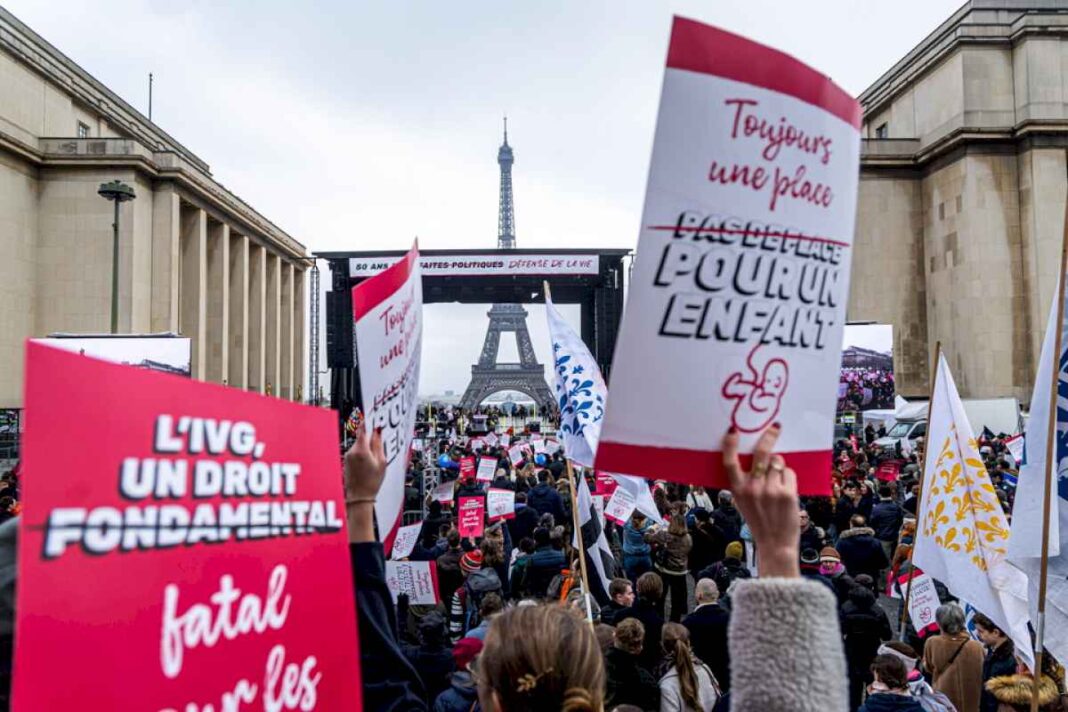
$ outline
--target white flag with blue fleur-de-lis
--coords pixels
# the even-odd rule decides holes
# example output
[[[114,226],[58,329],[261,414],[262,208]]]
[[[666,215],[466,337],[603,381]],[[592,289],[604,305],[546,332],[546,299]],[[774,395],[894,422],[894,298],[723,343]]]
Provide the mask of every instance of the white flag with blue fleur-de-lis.
[[[560,413],[559,434],[567,457],[576,463],[586,467],[592,467],[602,422],[607,388],[595,360],[584,343],[557,311],[547,292],[546,297],[546,311],[553,352],[555,396]]]

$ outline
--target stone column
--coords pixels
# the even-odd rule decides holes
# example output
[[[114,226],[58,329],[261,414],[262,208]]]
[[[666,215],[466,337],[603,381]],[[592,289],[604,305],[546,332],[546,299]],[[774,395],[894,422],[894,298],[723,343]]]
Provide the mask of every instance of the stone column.
[[[231,232],[229,243],[229,302],[228,345],[229,351],[228,382],[231,386],[247,390],[249,382],[249,254],[249,237]]]
[[[228,353],[229,349],[228,324],[230,315],[229,302],[230,283],[229,266],[230,229],[228,224],[214,221],[209,222],[207,244],[207,290],[206,362],[207,366],[206,380],[222,383],[229,379]]]
[[[181,279],[179,325],[181,334],[191,339],[191,376],[202,381],[206,376],[206,292],[207,270],[206,252],[207,232],[207,216],[203,210],[192,206],[183,206],[181,212]]]
[[[180,198],[170,185],[164,185],[153,193],[151,285],[151,331],[156,332],[178,332],[180,268],[179,240],[181,221]]]
[[[266,381],[271,387],[273,396],[280,396],[281,356],[281,266],[280,256],[269,252],[267,256],[266,315],[266,366],[265,370]]]
[[[308,393],[306,352],[305,321],[306,296],[305,291],[305,281],[306,268],[294,266],[294,303],[293,310],[294,332],[294,399],[307,401],[312,395]]]
[[[281,384],[280,397],[291,400],[295,399],[294,372],[294,325],[293,312],[294,294],[293,290],[294,268],[292,263],[285,261],[281,263],[281,305],[280,309],[281,323],[281,367],[280,378]]]
[[[266,378],[266,330],[267,278],[267,259],[265,247],[258,244],[249,244],[249,288],[248,359],[248,389],[263,394],[265,390]]]

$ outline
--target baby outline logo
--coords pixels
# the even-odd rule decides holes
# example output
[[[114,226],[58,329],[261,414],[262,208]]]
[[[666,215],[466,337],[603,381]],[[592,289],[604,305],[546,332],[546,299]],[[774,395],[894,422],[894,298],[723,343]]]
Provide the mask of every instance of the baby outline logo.
[[[773,423],[781,407],[781,403],[789,382],[789,367],[785,360],[778,358],[771,359],[764,366],[762,372],[758,371],[754,363],[754,357],[760,346],[759,342],[747,355],[746,364],[749,374],[748,379],[740,372],[733,372],[723,384],[721,392],[724,398],[735,401],[730,423],[741,432],[747,433],[759,432]]]

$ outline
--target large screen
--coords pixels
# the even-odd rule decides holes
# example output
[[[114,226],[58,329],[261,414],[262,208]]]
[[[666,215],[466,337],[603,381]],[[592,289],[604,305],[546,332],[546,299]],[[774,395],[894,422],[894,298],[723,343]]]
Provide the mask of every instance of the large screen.
[[[847,325],[844,330],[841,373],[838,389],[838,404],[837,409],[839,413],[894,408],[895,386],[893,360],[893,326],[885,324]]]

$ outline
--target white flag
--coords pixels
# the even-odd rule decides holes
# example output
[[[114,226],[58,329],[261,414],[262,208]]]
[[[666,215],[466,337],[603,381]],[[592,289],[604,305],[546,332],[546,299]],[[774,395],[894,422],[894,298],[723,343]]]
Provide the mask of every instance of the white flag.
[[[607,388],[596,361],[585,344],[556,310],[546,286],[546,311],[553,352],[555,393],[560,413],[559,439],[563,446],[566,457],[585,467],[592,467],[600,435]],[[662,521],[647,484],[641,477],[613,474],[613,478],[633,496],[638,510],[655,522]]]
[[[925,573],[943,582],[955,596],[967,600],[987,616],[1013,640],[1020,658],[1033,666],[1028,624],[1027,578],[1007,561],[1009,535],[1008,522],[978,451],[978,446],[946,361],[940,354],[930,406],[926,458],[913,560]]]
[[[1062,532],[1068,532],[1068,413],[1068,374],[1064,371],[1068,365],[1064,351],[1055,358],[1056,297],[1051,307],[1031,401],[1031,408],[1024,439],[1024,464],[1019,469],[1009,549],[1010,561],[1027,574],[1031,605],[1031,617],[1037,621],[1037,604],[1040,579],[1044,490],[1046,467],[1054,468],[1050,486],[1051,508],[1048,555],[1048,572],[1044,635],[1044,645],[1060,661],[1068,658],[1068,553],[1062,545]],[[1050,394],[1055,360],[1058,364],[1058,396],[1056,434],[1056,456],[1051,459],[1047,457]],[[1068,340],[1062,336],[1062,349],[1068,346]]]

